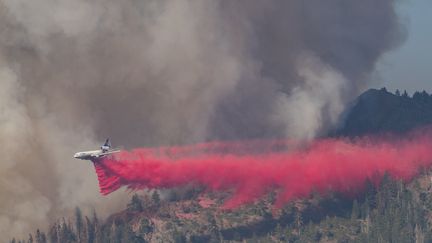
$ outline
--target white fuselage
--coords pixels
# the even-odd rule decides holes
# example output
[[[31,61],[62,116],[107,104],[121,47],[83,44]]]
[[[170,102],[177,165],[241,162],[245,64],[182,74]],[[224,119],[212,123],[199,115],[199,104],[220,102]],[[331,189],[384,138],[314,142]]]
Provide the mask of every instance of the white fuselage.
[[[74,158],[78,159],[87,160],[97,159],[98,158],[105,153],[101,150],[94,150],[92,151],[87,151],[79,152],[74,155]]]
[[[87,160],[91,160],[93,161],[111,154],[120,152],[120,150],[96,150],[92,151],[89,151],[79,152],[74,155],[74,158],[78,159]]]
[[[90,160],[94,162],[100,158],[115,153],[120,152],[120,150],[113,150],[111,149],[111,145],[108,138],[105,142],[100,148],[99,150],[88,151],[78,152],[74,154],[74,158],[79,159],[86,160]]]

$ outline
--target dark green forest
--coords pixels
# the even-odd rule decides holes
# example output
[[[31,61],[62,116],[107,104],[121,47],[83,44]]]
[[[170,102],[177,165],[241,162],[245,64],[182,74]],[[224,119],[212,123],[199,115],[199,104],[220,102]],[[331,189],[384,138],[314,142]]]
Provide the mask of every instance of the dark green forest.
[[[334,134],[338,136],[359,136],[367,134],[386,133],[384,132],[401,133],[406,132],[414,128],[432,124],[432,96],[425,91],[420,92],[416,92],[410,97],[406,91],[401,92],[397,89],[395,93],[388,92],[385,88],[379,90],[375,89],[370,89],[359,96],[348,108],[341,118],[342,123]]]
[[[379,185],[374,185],[370,182],[365,182],[365,190],[362,194],[351,196],[334,194],[326,195],[313,194],[307,199],[293,201],[281,208],[274,208],[275,192],[260,201],[231,210],[222,210],[221,206],[229,194],[204,192],[195,188],[169,191],[169,196],[160,197],[158,190],[147,194],[132,194],[129,202],[123,211],[113,214],[105,220],[100,220],[97,215],[97,208],[92,215],[83,215],[78,206],[75,211],[75,215],[59,219],[43,231],[38,229],[31,233],[24,239],[11,239],[10,243],[61,243],[76,242],[85,243],[170,242],[180,243],[185,242],[432,242],[432,171],[424,169],[414,181],[406,184],[385,175]],[[380,90],[370,90],[361,95],[344,114],[344,123],[331,136],[355,136],[385,132],[403,133],[417,127],[432,124],[432,96],[424,92],[417,92],[411,97],[405,92],[390,93],[384,88]]]
[[[74,217],[60,220],[52,225],[47,233],[38,230],[29,235],[28,239],[22,240],[14,239],[10,242],[34,242],[38,243],[77,242],[93,243],[100,242],[120,243],[125,242],[267,242],[432,242],[432,225],[430,220],[432,215],[432,200],[430,175],[424,171],[422,176],[410,184],[405,185],[386,176],[377,188],[366,181],[366,193],[355,198],[348,198],[341,195],[331,195],[325,198],[314,194],[310,199],[293,202],[278,210],[272,206],[273,194],[255,204],[228,211],[219,210],[224,195],[209,194],[205,196],[215,204],[205,208],[196,202],[204,197],[194,190],[188,193],[189,198],[161,200],[157,191],[150,196],[133,195],[125,210],[113,215],[102,223],[95,213],[89,217],[83,215],[78,207]]]

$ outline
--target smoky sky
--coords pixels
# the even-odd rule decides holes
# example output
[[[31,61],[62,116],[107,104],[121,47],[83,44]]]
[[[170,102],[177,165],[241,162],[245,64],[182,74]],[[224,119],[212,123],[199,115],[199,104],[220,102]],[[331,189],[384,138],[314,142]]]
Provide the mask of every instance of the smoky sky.
[[[277,0],[264,1],[252,0],[141,0],[52,1],[0,0],[0,139],[1,143],[0,226],[2,234],[19,234],[56,218],[77,205],[109,209],[121,206],[121,195],[105,198],[98,196],[96,179],[90,164],[74,161],[71,157],[75,151],[97,146],[106,137],[112,137],[113,143],[125,147],[169,145],[215,140],[285,137],[308,140],[323,134],[338,122],[339,115],[348,101],[370,82],[369,76],[382,54],[398,45],[403,39],[403,32],[397,18],[393,0],[293,0],[289,1]]]

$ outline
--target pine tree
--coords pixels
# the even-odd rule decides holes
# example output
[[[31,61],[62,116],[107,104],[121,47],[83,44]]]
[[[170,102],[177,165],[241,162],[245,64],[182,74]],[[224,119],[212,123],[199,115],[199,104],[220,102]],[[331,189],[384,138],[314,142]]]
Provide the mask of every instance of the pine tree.
[[[284,242],[286,241],[285,237],[285,233],[283,229],[279,223],[278,223],[275,229],[274,236],[275,234],[275,236],[279,241]]]
[[[46,243],[47,241],[45,233],[40,231],[41,230],[37,229],[35,237],[36,237],[36,243]]]
[[[36,239],[36,243],[40,243],[41,235],[41,233],[39,229],[37,229],[35,237]]]
[[[65,219],[63,217],[63,223],[62,221],[61,226],[59,229],[59,236],[58,238],[59,242],[64,243],[76,241],[76,236],[74,233],[70,222],[67,224]]]
[[[78,241],[79,242],[81,243],[82,242],[83,230],[83,224],[82,213],[79,207],[76,207],[75,212],[75,223],[77,235]]]
[[[94,243],[95,239],[95,227],[94,225],[86,215],[85,219],[86,225],[86,235],[87,243]]]
[[[160,205],[160,196],[158,192],[156,191],[158,190],[154,190],[152,194],[152,199],[155,205],[158,206]]]
[[[395,93],[396,96],[401,96],[400,91],[397,89]]]
[[[359,207],[358,202],[357,200],[354,200],[352,208],[351,219],[354,220],[358,219],[359,215],[360,215],[360,211]]]
[[[173,232],[172,236],[174,243],[186,243],[187,241],[187,239],[185,235],[177,230],[177,228],[175,228]]]
[[[303,222],[302,221],[302,215],[300,211],[297,208],[293,208],[296,210],[294,210],[295,226],[298,232],[299,237],[301,234]]]
[[[96,210],[93,210],[92,224],[94,227],[94,242],[97,243],[103,243],[102,239],[103,237],[103,235],[101,231],[101,227],[100,227],[97,215]]]
[[[142,201],[137,194],[134,194],[131,199],[131,200],[127,206],[127,210],[130,211],[142,212],[143,210]]]
[[[49,237],[50,243],[59,243],[58,238],[58,227],[56,222],[51,228],[49,232]]]
[[[376,197],[377,191],[373,183],[369,180],[368,181],[367,179],[365,188],[366,192],[366,200],[368,203],[369,208],[374,208],[376,205]]]
[[[143,243],[146,241],[141,237],[136,235],[133,231],[130,225],[126,224],[125,224],[123,228],[122,238],[122,242],[133,243]]]
[[[117,243],[121,243],[123,230],[122,227],[122,226],[119,222],[115,222],[115,220],[112,224],[111,228],[110,237],[110,242]]]
[[[206,213],[209,229],[210,232],[213,233],[218,231],[218,228],[216,220],[213,214],[209,212]]]

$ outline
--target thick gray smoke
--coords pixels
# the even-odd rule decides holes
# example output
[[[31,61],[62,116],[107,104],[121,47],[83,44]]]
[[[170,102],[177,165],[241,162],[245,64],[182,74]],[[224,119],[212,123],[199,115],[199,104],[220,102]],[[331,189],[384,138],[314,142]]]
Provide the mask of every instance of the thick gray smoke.
[[[74,152],[95,147],[108,135],[116,143],[128,147],[165,145],[197,142],[206,140],[275,137],[291,137],[301,139],[310,139],[323,133],[334,125],[347,100],[364,87],[379,57],[400,42],[400,31],[394,8],[395,0],[327,0],[265,0],[128,0],[124,1],[104,0],[41,0],[37,1],[15,0],[0,0],[0,236],[20,235],[37,227],[44,228],[48,223],[77,206],[88,208],[94,207],[100,212],[123,206],[124,191],[104,199],[98,195],[97,181],[91,164],[71,159]]]

